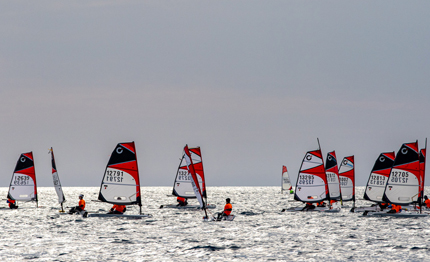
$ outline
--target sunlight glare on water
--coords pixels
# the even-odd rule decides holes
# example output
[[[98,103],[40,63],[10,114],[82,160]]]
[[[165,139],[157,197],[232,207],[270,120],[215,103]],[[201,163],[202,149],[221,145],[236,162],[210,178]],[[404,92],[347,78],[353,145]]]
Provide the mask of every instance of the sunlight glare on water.
[[[153,218],[138,220],[107,218],[83,218],[77,215],[60,214],[56,195],[53,187],[39,188],[39,208],[35,209],[35,203],[18,203],[20,210],[0,209],[3,232],[0,236],[0,257],[5,261],[21,261],[25,260],[46,261],[203,261],[223,261],[228,260],[245,261],[279,260],[294,261],[313,260],[350,261],[422,260],[429,257],[430,232],[428,228],[429,218],[378,218],[364,217],[357,213],[349,213],[350,208],[345,208],[339,213],[326,214],[317,212],[280,212],[284,208],[303,204],[288,201],[291,196],[280,194],[280,187],[208,187],[208,202],[218,206],[212,213],[222,211],[226,197],[232,198],[233,212],[237,216],[233,222],[202,222],[203,212],[198,210],[159,209],[160,205],[175,204],[177,199],[166,196],[171,194],[171,187],[142,187],[143,213],[153,214]],[[87,204],[86,209],[90,211],[106,212],[111,208],[110,204],[91,201],[97,199],[98,187],[67,187],[63,189],[67,200],[65,206],[77,205],[79,193],[84,193]],[[138,214],[138,206],[132,206],[128,208],[127,214]],[[0,195],[7,196],[7,188],[0,188]],[[361,198],[364,187],[359,187],[357,197]],[[360,200],[356,205],[368,205],[371,203]],[[197,204],[197,200],[189,200],[190,204]]]

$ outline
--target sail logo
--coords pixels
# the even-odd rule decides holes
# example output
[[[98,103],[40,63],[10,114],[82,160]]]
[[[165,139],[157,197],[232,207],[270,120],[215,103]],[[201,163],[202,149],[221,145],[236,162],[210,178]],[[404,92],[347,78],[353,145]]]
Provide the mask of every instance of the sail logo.
[[[105,190],[107,189],[108,185],[103,185]]]
[[[408,149],[406,148],[404,148],[401,150],[402,154],[407,154],[408,153]]]
[[[119,146],[116,150],[116,151],[118,154],[122,154],[123,153],[123,149],[120,147]]]
[[[392,188],[392,186],[389,186],[389,190],[393,189]]]
[[[26,161],[25,157],[21,157],[20,160],[21,162],[25,162]]]
[[[308,154],[306,157],[306,158],[309,162],[312,158],[312,155]]]

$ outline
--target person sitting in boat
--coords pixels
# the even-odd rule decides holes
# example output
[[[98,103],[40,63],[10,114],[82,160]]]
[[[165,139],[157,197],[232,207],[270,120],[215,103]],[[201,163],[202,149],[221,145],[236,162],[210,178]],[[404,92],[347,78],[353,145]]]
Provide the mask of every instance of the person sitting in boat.
[[[78,206],[72,207],[69,212],[69,214],[71,214],[83,211],[85,210],[85,206],[86,204],[84,198],[83,200],[84,195],[80,193],[79,198]]]
[[[230,202],[231,202],[230,198],[227,198],[226,200],[226,204],[224,208],[223,212],[219,213],[218,214],[217,220],[221,220],[223,218],[221,217],[226,217],[230,215],[232,211],[232,206]]]
[[[317,207],[326,207],[326,203],[323,201],[317,203]]]
[[[12,199],[9,197],[8,196],[7,202],[9,206],[10,209],[16,209],[19,207],[15,204],[16,202],[16,201]]]
[[[315,205],[314,207],[313,203],[306,202],[306,203],[305,207],[300,211],[304,211],[311,210],[315,209]],[[319,204],[318,202],[317,206]]]
[[[426,194],[424,197],[425,200],[424,203],[426,207],[426,208],[430,208],[430,200],[427,196]]]
[[[337,208],[339,208],[339,204],[337,200],[330,200],[330,209]]]
[[[186,206],[188,203],[186,198],[180,197],[178,195],[177,200],[178,203],[177,206]]]
[[[398,205],[392,204],[391,206],[391,210],[386,213],[400,213],[402,209],[400,205]]]
[[[387,208],[388,207],[388,203],[383,202],[378,204],[381,210],[383,210]]]
[[[126,212],[126,206],[124,205],[119,205],[115,204],[110,210],[111,211],[107,213],[110,214],[124,214],[122,213]]]

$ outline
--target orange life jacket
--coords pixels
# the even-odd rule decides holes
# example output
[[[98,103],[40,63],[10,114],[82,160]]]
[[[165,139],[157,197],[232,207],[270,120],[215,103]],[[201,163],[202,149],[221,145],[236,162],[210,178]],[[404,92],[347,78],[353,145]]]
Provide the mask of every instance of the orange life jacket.
[[[322,202],[318,202],[317,205],[319,207],[324,205],[324,201],[320,201]]]
[[[177,197],[177,200],[184,203],[185,202],[185,198],[181,197]]]
[[[13,203],[14,205],[16,201],[11,199],[9,199],[8,198],[7,203],[9,203],[9,206],[10,208]]]
[[[226,215],[230,215],[232,210],[232,205],[229,203],[227,203],[224,208],[224,212]]]
[[[334,200],[330,200],[330,205],[331,205],[336,202],[338,201]]]
[[[119,212],[124,213],[124,209],[127,207],[124,205],[116,205],[116,204],[111,208]]]
[[[426,199],[428,200],[424,200],[426,201],[424,202],[427,208],[430,208],[430,199]]]
[[[84,210],[85,208],[85,200],[81,199],[80,201],[79,199],[79,204],[78,204],[81,209]]]

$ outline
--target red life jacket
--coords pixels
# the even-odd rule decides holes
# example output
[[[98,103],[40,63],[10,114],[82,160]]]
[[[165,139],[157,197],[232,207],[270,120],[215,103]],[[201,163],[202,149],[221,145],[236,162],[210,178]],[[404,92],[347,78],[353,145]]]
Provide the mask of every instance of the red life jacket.
[[[184,203],[185,202],[185,198],[181,197],[179,197],[178,195],[177,200]]]
[[[124,213],[124,209],[127,207],[124,205],[116,205],[116,204],[111,208],[119,212]]]

